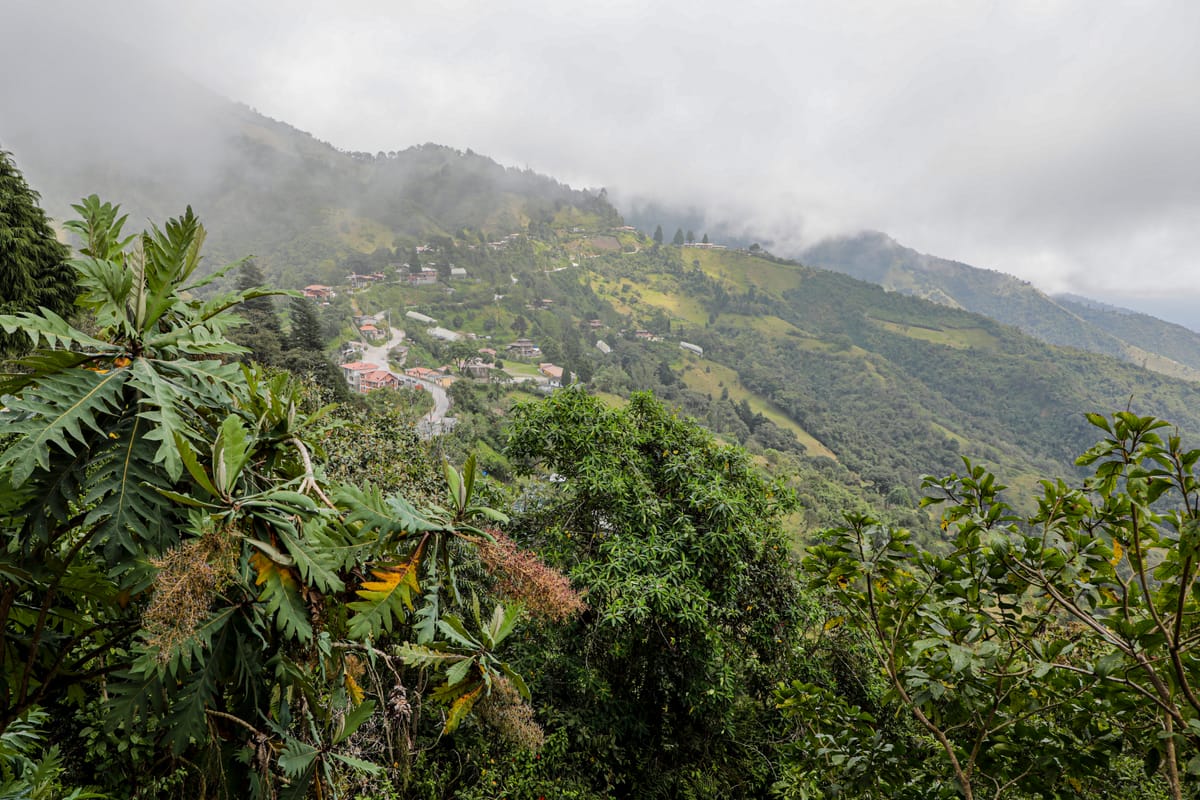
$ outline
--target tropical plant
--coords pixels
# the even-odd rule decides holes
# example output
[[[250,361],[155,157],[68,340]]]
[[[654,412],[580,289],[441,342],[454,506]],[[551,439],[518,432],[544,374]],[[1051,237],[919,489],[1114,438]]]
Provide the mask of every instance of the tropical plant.
[[[517,621],[515,608],[474,639],[451,612],[464,604],[458,569],[489,536],[472,521],[503,522],[503,514],[474,502],[475,466],[445,467],[449,502],[419,510],[402,497],[327,483],[320,466],[320,444],[331,421],[328,407],[306,414],[300,388],[289,376],[230,361],[244,351],[225,337],[240,322],[231,309],[268,292],[252,288],[199,299],[196,293],[231,267],[195,281],[205,231],[190,209],[181,217],[137,236],[123,236],[119,209],[92,196],[76,207],[83,219],[69,225],[84,241],[76,269],[86,329],[49,310],[0,316],[0,327],[41,347],[18,361],[2,386],[7,439],[0,457],[0,510],[6,526],[0,557],[0,733],[40,706],[101,705],[110,728],[148,733],[165,751],[160,766],[189,765],[204,794],[222,795],[247,784],[258,797],[338,793],[352,775],[382,772],[355,753],[366,727],[389,731],[379,748],[398,762],[396,728],[406,718],[402,667],[381,646],[412,634],[430,648],[471,640],[486,648],[472,662],[524,686],[492,652]],[[384,666],[371,668],[373,700],[358,682],[364,659]],[[380,700],[387,700],[383,721],[365,726]],[[337,609],[359,584],[349,617]],[[461,702],[453,712],[457,723],[470,706]],[[414,596],[423,602],[414,618]]]

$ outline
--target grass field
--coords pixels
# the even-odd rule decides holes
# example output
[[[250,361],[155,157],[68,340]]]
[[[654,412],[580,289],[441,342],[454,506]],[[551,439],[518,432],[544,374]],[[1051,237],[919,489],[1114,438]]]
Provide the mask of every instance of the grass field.
[[[835,454],[777,407],[745,388],[734,369],[713,363],[696,361],[684,364],[682,376],[687,385],[693,390],[717,396],[726,388],[732,400],[739,403],[744,399],[753,412],[761,414],[780,428],[793,432],[811,456],[825,456],[836,460]]]

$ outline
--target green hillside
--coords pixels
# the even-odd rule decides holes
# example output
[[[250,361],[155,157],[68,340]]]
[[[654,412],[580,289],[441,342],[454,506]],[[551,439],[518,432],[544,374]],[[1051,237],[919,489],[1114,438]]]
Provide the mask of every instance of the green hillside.
[[[786,453],[793,466],[822,464],[826,478],[851,487],[874,507],[914,507],[921,475],[953,472],[964,454],[992,465],[1019,489],[1030,489],[1040,477],[1075,472],[1073,460],[1091,441],[1085,410],[1125,408],[1170,419],[1187,431],[1200,431],[1200,387],[1108,356],[1049,345],[978,314],[898,293],[834,272],[743,251],[642,245],[572,261],[582,245],[603,232],[576,227],[543,229],[540,238],[520,237],[502,251],[451,241],[432,256],[468,266],[472,281],[449,287],[377,288],[358,297],[371,310],[415,308],[456,329],[505,342],[522,333],[540,343],[546,360],[564,364],[593,389],[613,396],[649,388],[719,433],[760,453]],[[703,347],[703,358],[680,349],[681,340]],[[613,348],[606,356],[593,346],[599,339]],[[822,506],[812,519],[829,519],[830,508]]]

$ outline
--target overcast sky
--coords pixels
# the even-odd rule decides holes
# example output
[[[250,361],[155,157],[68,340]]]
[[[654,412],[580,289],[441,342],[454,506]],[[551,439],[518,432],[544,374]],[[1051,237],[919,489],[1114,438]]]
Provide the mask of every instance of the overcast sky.
[[[510,165],[532,168],[578,186],[606,186],[618,202],[636,197],[702,208],[713,218],[745,223],[782,251],[828,234],[876,228],[919,250],[1019,275],[1050,291],[1071,290],[1108,298],[1200,291],[1200,2],[1053,2],[740,2],[612,0],[602,3],[363,0],[331,2],[32,2],[14,0],[29,18],[50,28],[68,19],[80,30],[131,44],[220,92],[348,150],[394,150],[429,141],[475,150]]]

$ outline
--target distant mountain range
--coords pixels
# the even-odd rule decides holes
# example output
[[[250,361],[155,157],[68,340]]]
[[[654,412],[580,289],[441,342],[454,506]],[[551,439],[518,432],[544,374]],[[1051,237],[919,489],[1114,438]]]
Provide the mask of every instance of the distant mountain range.
[[[826,240],[806,250],[800,258],[804,263],[840,272],[940,304],[982,314],[1049,343],[1110,355],[1161,373],[1190,380],[1200,380],[1200,333],[1153,317],[1073,295],[1049,296],[1025,281],[1006,274],[924,254],[904,246],[882,233],[867,232],[856,235]]]

